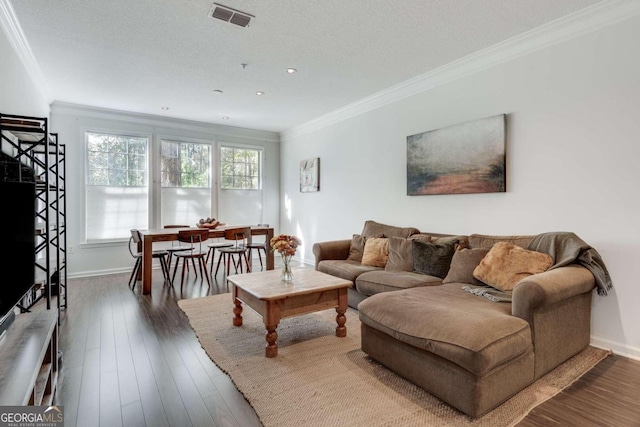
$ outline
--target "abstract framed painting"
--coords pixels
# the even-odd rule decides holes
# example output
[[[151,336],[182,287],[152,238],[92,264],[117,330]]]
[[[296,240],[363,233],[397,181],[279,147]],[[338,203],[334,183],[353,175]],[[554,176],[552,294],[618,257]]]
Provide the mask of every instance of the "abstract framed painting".
[[[506,192],[506,115],[502,114],[413,135],[407,137],[407,195],[463,194],[480,193]]]
[[[320,187],[320,168],[320,158],[312,158],[300,162],[300,192],[315,192],[319,191]]]

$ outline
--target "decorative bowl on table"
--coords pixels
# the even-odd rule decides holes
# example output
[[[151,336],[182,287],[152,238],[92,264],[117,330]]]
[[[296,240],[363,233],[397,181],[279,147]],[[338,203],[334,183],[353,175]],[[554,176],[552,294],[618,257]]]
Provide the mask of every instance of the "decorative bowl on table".
[[[200,219],[196,225],[199,228],[215,229],[217,226],[221,224],[221,223],[214,218],[207,218],[205,219]]]

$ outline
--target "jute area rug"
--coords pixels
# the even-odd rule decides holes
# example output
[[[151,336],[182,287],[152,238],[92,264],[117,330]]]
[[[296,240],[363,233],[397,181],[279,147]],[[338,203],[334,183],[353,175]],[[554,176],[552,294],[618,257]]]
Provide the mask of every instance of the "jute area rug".
[[[560,392],[611,353],[591,346],[551,372],[494,410],[479,419],[472,419],[377,363],[360,350],[360,324],[357,311],[350,309],[347,313],[347,338],[335,337],[335,309],[281,320],[278,330],[279,355],[275,358],[268,359],[264,357],[265,330],[261,317],[245,305],[243,313],[244,323],[242,327],[232,327],[233,307],[231,293],[178,301],[179,306],[186,314],[203,348],[218,367],[225,371],[255,410],[265,427],[333,426],[511,426],[522,420],[531,409]]]

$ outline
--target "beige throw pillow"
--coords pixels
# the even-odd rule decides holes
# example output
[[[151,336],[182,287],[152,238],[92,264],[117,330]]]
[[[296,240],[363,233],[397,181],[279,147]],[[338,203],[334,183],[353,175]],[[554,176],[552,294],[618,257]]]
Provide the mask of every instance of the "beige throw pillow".
[[[387,238],[370,237],[366,239],[361,264],[365,265],[384,268],[387,262],[388,256],[388,249],[389,243]]]
[[[507,242],[498,242],[493,245],[487,254],[473,272],[473,276],[484,283],[503,291],[512,291],[515,286],[519,281],[528,276],[544,272],[550,268],[553,262],[552,257],[547,254],[535,251],[528,250]]]

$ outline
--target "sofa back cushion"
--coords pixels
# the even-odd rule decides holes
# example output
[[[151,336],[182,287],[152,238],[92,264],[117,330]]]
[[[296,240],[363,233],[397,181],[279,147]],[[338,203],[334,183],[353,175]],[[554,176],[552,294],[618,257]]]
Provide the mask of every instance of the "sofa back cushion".
[[[361,235],[365,236],[365,237],[382,235],[385,237],[391,237],[389,236],[407,238],[414,234],[419,233],[419,229],[412,227],[398,227],[384,224],[376,222],[371,220],[367,220],[364,225]]]
[[[413,270],[414,272],[442,278],[446,277],[449,270],[452,258],[455,250],[455,245],[452,243],[433,243],[424,241],[417,239],[412,240],[413,262]]]
[[[385,267],[388,257],[388,251],[389,243],[387,238],[374,237],[366,238],[362,259],[362,265],[377,267]]]
[[[431,237],[431,241],[434,243],[448,244],[449,243],[453,244],[456,248],[469,248],[469,237],[464,235],[453,235],[451,236]]]
[[[455,252],[452,258],[451,265],[448,274],[443,280],[443,284],[452,283],[459,283],[476,285],[476,286],[484,284],[474,277],[473,273],[475,269],[480,263],[482,259],[486,256],[489,251],[489,248],[477,248],[473,249],[463,248],[458,248]]]
[[[520,247],[526,248],[533,238],[535,236],[529,235],[504,235],[506,236],[493,235],[471,234],[469,237],[469,248],[491,248],[495,243],[505,241],[503,242],[508,242]]]
[[[513,244],[506,242],[499,242],[494,244],[487,254],[480,262],[473,272],[473,276],[484,283],[500,290],[510,292],[520,280],[532,275],[544,272],[550,268],[553,263],[552,257],[544,253],[528,250]]]

